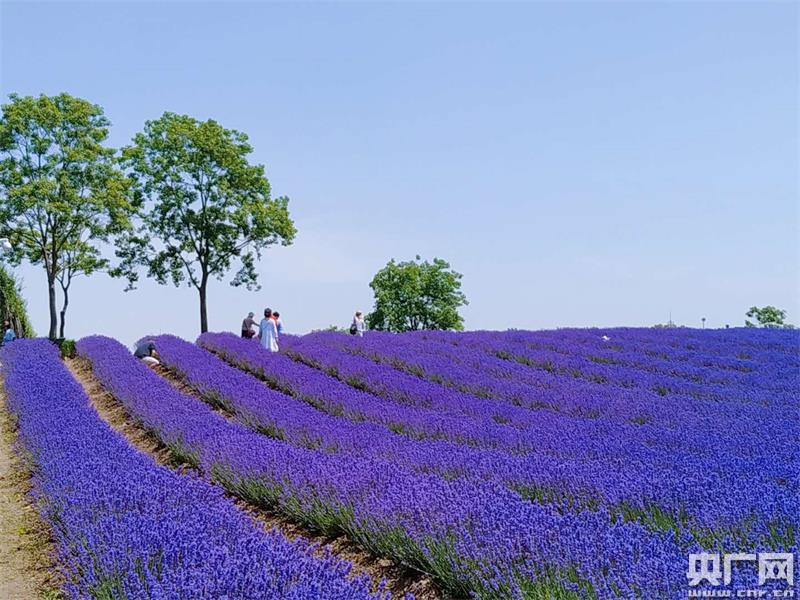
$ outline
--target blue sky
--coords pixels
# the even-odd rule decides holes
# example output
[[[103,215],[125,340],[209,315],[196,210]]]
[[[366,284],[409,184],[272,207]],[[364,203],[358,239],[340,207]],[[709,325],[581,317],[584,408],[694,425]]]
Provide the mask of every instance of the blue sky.
[[[691,326],[741,324],[748,306],[772,304],[788,309],[793,322],[800,322],[798,275],[798,5],[790,2],[552,3],[196,3],[190,2],[2,3],[0,92],[27,94],[68,92],[102,105],[113,124],[110,144],[123,145],[149,120],[169,109],[247,132],[255,149],[253,160],[265,164],[275,195],[288,195],[299,233],[294,246],[269,250],[259,266],[263,290],[253,294],[216,281],[210,291],[210,328],[236,330],[246,311],[279,308],[290,331],[301,332],[333,323],[346,325],[355,308],[371,308],[370,277],[390,259],[441,256],[461,272],[470,304],[464,311],[467,328],[648,325],[672,319]],[[75,281],[67,332],[72,338],[100,331],[130,342],[145,332],[169,331],[191,338],[199,327],[197,292],[145,282],[136,292],[123,293],[123,284],[102,275]],[[47,331],[46,286],[41,268],[20,267],[36,330]]]

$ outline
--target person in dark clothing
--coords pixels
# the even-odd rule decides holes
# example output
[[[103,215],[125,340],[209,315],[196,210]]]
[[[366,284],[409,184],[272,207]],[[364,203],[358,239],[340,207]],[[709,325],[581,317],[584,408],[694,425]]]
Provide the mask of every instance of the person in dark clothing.
[[[250,312],[247,317],[243,320],[241,330],[241,337],[249,339],[253,338],[256,334],[256,331],[252,328],[258,325],[254,318],[254,313]]]
[[[158,355],[154,341],[150,339],[145,339],[138,344],[134,352],[134,356],[142,360],[146,364],[151,367],[159,365]]]

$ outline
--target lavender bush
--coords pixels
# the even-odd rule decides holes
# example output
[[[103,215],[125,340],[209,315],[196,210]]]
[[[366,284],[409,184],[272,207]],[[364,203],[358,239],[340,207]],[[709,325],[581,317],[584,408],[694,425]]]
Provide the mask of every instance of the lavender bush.
[[[613,514],[659,527],[686,531],[701,545],[791,544],[798,530],[799,501],[796,458],[791,450],[799,429],[796,420],[786,420],[777,406],[769,407],[693,400],[693,405],[669,411],[670,401],[652,393],[650,400],[664,405],[663,409],[652,410],[644,423],[621,422],[616,418],[583,417],[551,409],[525,409],[527,426],[517,428],[513,420],[481,439],[481,419],[464,415],[451,427],[439,431],[447,440],[496,448],[491,452],[462,447],[438,461],[439,471],[450,468],[453,474],[476,474],[499,481],[539,502],[556,502],[579,508],[599,502]],[[367,393],[366,388],[378,393],[388,388],[414,390],[404,384],[412,374],[397,371],[399,353],[418,368],[418,380],[443,352],[437,349],[432,359],[425,349],[427,343],[416,335],[386,336],[373,334],[362,339],[332,334],[314,334],[301,339],[284,338],[291,356],[309,364],[292,363],[287,357],[266,355],[254,345],[228,334],[204,334],[198,342],[299,398],[330,411],[332,401],[353,407],[352,398],[357,396],[361,405],[381,406],[394,422],[412,423],[420,409]],[[594,383],[596,402],[617,403],[620,387]],[[467,379],[466,359],[456,357],[462,351],[455,347],[449,362],[452,379]],[[461,434],[467,426],[475,427],[475,437],[464,439]],[[388,355],[396,358],[382,364],[381,357]],[[765,453],[774,446],[777,450],[765,460]],[[421,463],[436,471],[433,460]],[[463,354],[470,357],[475,351],[468,348]],[[440,337],[462,335],[439,333]],[[315,363],[322,371],[307,366]],[[517,367],[533,370],[514,362]]]
[[[61,362],[56,347],[46,340],[19,340],[2,350],[3,373],[9,406],[18,419],[20,441],[32,458],[34,498],[56,541],[59,565],[66,579],[66,593],[73,598],[222,598],[363,599],[371,597],[367,577],[348,579],[350,565],[331,558],[314,558],[307,543],[290,542],[276,531],[266,533],[225,498],[219,489],[195,477],[179,475],[134,450],[102,421],[90,406],[86,395]]]
[[[525,597],[673,597],[679,594],[685,578],[683,548],[695,546],[674,532],[655,533],[636,523],[613,523],[607,511],[564,512],[552,506],[526,501],[515,493],[491,482],[444,478],[436,474],[419,473],[384,459],[296,446],[247,429],[244,425],[226,420],[197,399],[181,393],[131,356],[120,344],[107,338],[93,337],[79,341],[78,353],[91,361],[97,377],[145,427],[149,428],[176,452],[198,466],[204,474],[246,500],[268,506],[296,520],[331,533],[345,533],[368,549],[427,571],[448,591],[488,598]]]

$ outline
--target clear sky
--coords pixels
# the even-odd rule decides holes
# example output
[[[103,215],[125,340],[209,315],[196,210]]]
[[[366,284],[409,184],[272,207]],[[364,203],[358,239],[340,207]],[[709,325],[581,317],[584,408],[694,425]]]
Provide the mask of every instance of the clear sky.
[[[123,145],[149,120],[168,110],[216,120],[247,133],[277,195],[287,195],[299,233],[293,246],[269,250],[259,266],[263,290],[253,294],[216,281],[210,291],[210,328],[237,330],[246,311],[279,308],[289,331],[301,332],[331,324],[347,325],[354,310],[371,308],[370,277],[390,259],[441,256],[461,272],[470,304],[464,311],[467,328],[650,325],[669,319],[690,326],[740,324],[749,305],[773,304],[788,309],[793,322],[800,322],[798,273],[798,4],[792,2],[390,3],[29,3],[2,2],[0,92],[30,94],[67,92],[102,105],[113,124],[110,144]],[[101,275],[75,282],[67,333],[71,338],[102,331],[129,343],[143,333],[168,331],[192,338],[199,328],[197,292],[145,282],[136,292],[123,293],[123,283]],[[47,331],[46,284],[42,269],[18,268],[37,332]]]

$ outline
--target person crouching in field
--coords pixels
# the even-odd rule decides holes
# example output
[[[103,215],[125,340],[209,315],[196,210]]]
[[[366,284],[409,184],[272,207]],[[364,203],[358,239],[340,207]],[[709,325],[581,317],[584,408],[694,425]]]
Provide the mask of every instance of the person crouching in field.
[[[147,366],[152,367],[159,365],[158,354],[156,350],[155,343],[153,340],[146,339],[139,342],[134,352],[134,356],[142,360]]]
[[[253,317],[254,317],[254,313],[250,312],[247,317],[243,320],[242,324],[241,333],[241,337],[249,339],[253,338],[256,334],[256,331],[253,329],[257,324]]]
[[[262,347],[272,352],[278,352],[278,334],[276,322],[272,317],[272,310],[268,308],[264,310],[264,319],[261,321],[259,329],[260,340]]]
[[[10,322],[11,321],[5,321],[3,325],[4,333],[0,346],[4,346],[13,341],[17,339],[16,334]]]

